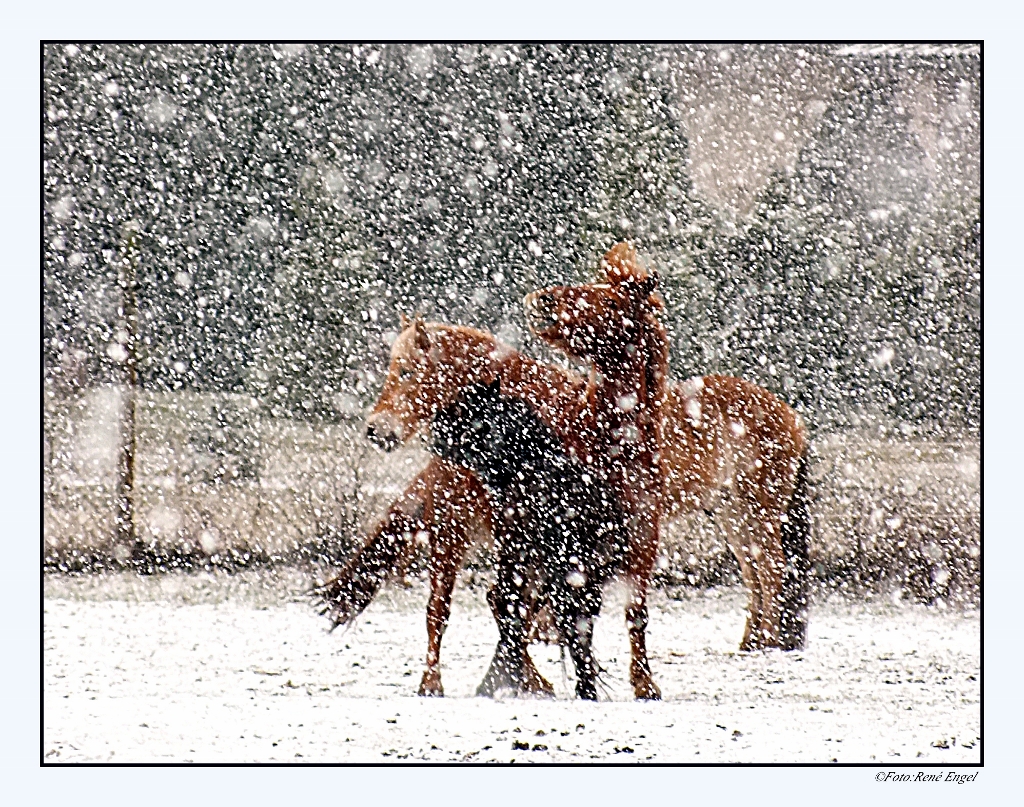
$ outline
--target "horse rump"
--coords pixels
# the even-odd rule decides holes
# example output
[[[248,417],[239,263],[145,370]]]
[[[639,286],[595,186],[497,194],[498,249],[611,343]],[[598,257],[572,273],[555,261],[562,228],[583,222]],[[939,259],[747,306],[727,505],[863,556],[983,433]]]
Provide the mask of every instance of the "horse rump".
[[[805,644],[807,625],[807,593],[810,568],[809,553],[810,518],[807,478],[807,456],[805,451],[799,462],[794,489],[785,518],[781,523],[780,537],[786,564],[782,584],[779,633],[781,650],[801,650]]]

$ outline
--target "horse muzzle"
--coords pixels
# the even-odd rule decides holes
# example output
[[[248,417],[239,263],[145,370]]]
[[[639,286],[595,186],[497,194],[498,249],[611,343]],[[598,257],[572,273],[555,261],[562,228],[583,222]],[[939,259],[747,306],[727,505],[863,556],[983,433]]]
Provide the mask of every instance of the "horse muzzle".
[[[366,437],[373,444],[387,452],[394,450],[401,444],[402,439],[394,419],[385,415],[379,416],[371,416],[366,425]]]

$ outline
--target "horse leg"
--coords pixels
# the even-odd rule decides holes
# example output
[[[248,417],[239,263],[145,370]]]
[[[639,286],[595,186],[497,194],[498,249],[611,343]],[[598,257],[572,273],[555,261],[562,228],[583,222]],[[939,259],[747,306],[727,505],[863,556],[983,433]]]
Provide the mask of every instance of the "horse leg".
[[[761,584],[758,572],[758,557],[754,550],[755,540],[747,508],[741,504],[729,508],[722,514],[721,523],[725,526],[727,543],[738,562],[743,583],[748,593],[747,617],[739,649],[744,652],[761,649],[762,599]]]
[[[630,682],[633,687],[635,698],[639,700],[660,700],[661,696],[660,690],[653,680],[646,649],[646,629],[648,622],[648,614],[646,604],[646,580],[632,580],[632,594],[625,610],[631,649]]]
[[[600,610],[601,596],[600,587],[590,587],[588,591],[583,595],[560,592],[554,605],[555,614],[560,634],[568,645],[570,655],[577,675],[576,696],[584,700],[597,700],[596,684],[598,668],[593,652],[592,645],[593,631],[596,617]]]
[[[465,536],[461,531],[441,530],[435,527],[431,532],[431,549],[430,576],[431,588],[427,611],[428,646],[425,669],[418,692],[420,696],[444,696],[440,673],[440,653],[441,643],[450,615],[452,592],[467,543]]]
[[[429,525],[431,591],[427,611],[428,644],[426,666],[418,692],[422,696],[443,696],[440,672],[440,647],[450,614],[452,593],[457,575],[476,528],[482,525],[485,532],[490,532],[490,517],[489,504],[481,486],[465,471],[434,458],[420,477],[423,500],[423,521]]]
[[[762,599],[760,581],[756,564],[750,554],[750,547],[745,545],[738,551],[734,551],[740,566],[741,576],[748,593],[748,604],[744,630],[739,649],[744,652],[761,649]]]
[[[755,534],[754,551],[757,556],[756,568],[760,593],[760,622],[758,629],[760,648],[776,648],[780,646],[780,603],[785,561],[780,539],[780,522],[776,519],[766,519],[759,524]]]
[[[507,618],[507,604],[500,596],[496,585],[488,591],[487,600],[499,631],[499,640],[487,670],[476,692],[476,696],[494,697],[498,690],[509,687],[511,683],[506,669],[510,663],[510,654],[508,653],[505,623]]]
[[[639,700],[661,700],[660,690],[653,680],[646,649],[646,630],[648,622],[648,614],[646,602],[647,588],[653,568],[657,546],[658,526],[657,517],[654,515],[644,520],[643,536],[639,542],[631,542],[629,572],[630,596],[627,602],[625,615],[631,648],[630,681],[633,687],[635,698]]]
[[[498,580],[488,596],[499,629],[499,640],[489,668],[476,692],[478,696],[494,697],[499,691],[508,690],[516,694],[525,691],[524,666],[526,635],[526,618],[528,611],[523,599],[527,570],[523,553],[507,538],[502,541],[498,567]]]
[[[524,638],[522,658],[523,662],[523,687],[524,691],[537,696],[554,697],[554,688],[541,674],[537,669],[528,651],[530,636],[528,631],[524,631]],[[540,603],[540,598],[533,597],[525,620],[525,625],[532,626],[536,617]],[[492,586],[487,595],[487,600],[495,620],[499,622],[499,615],[496,594],[496,589]],[[495,666],[495,658],[492,658],[488,674]]]

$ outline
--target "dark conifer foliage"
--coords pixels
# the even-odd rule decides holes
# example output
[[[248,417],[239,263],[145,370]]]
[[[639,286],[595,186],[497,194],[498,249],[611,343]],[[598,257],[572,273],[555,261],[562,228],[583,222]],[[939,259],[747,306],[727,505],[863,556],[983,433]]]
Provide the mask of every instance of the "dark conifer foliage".
[[[661,266],[676,375],[718,371],[748,376],[799,404],[821,428],[845,428],[883,420],[974,429],[980,418],[980,201],[976,161],[980,122],[980,59],[972,54],[751,47],[724,61],[716,48],[630,45],[50,45],[43,48],[44,350],[47,377],[58,386],[116,382],[124,320],[123,261],[130,244],[138,269],[138,379],[144,389],[251,392],[271,415],[331,421],[350,417],[373,399],[399,312],[488,328],[515,346],[530,349],[520,305],[523,294],[552,282],[580,280],[609,245],[627,237]],[[698,80],[712,87],[751,69],[744,104],[764,103],[761,71],[798,51],[833,77],[820,115],[801,114],[808,128],[794,164],[771,172],[748,210],[728,212],[694,184],[693,140],[704,136],[692,93]],[[705,73],[688,74],[680,65],[701,60]]]

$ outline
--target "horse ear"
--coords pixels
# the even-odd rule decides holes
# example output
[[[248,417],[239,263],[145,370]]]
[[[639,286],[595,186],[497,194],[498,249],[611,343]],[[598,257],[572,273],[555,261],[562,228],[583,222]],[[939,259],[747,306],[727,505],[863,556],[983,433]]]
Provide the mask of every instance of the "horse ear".
[[[491,383],[487,385],[487,389],[488,393],[494,397],[498,397],[501,393],[500,382],[500,378],[496,377]]]
[[[414,342],[417,348],[422,351],[427,351],[430,345],[428,333],[422,318],[417,316],[412,322],[412,326],[414,330]]]
[[[414,322],[405,314],[400,312],[400,327],[403,331],[407,329]]]
[[[652,272],[642,280],[637,280],[627,279],[623,284],[629,296],[633,301],[638,303],[647,300],[648,296],[657,288],[659,280],[657,273]]]

